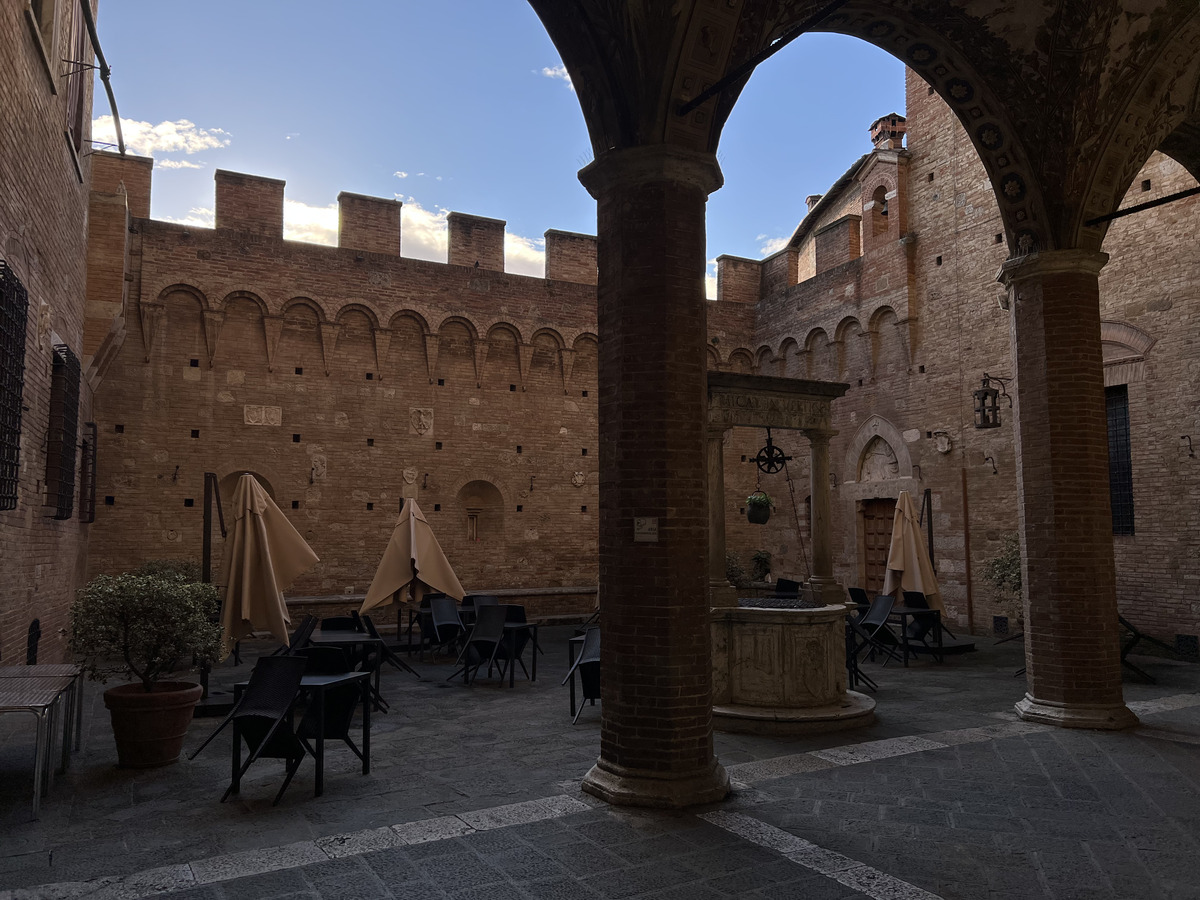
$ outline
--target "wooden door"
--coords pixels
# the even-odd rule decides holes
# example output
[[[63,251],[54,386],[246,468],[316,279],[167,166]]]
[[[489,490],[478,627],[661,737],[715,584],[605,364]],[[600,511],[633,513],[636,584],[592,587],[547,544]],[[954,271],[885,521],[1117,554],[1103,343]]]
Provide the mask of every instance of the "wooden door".
[[[891,539],[896,503],[895,499],[870,499],[862,502],[860,531],[861,539],[863,586],[869,596],[873,597],[883,589],[886,572],[886,565]]]

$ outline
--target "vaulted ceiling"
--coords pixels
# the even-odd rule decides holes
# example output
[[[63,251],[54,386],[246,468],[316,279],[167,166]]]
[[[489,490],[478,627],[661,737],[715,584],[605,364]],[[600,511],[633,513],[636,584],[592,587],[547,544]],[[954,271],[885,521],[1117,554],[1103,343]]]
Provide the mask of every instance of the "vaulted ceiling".
[[[609,150],[659,143],[715,152],[723,126],[749,76],[740,77],[686,115],[679,108],[799,26],[860,37],[912,66],[950,105],[962,122],[991,175],[1014,252],[1068,247],[1099,248],[1106,227],[1083,224],[1114,209],[1148,155],[1160,146],[1196,173],[1200,156],[1200,5],[1194,0],[1010,0],[1002,5],[981,0],[537,0],[530,0],[559,50],[575,84],[597,157]],[[843,72],[811,90],[829,90]],[[781,52],[804,52],[800,43]]]

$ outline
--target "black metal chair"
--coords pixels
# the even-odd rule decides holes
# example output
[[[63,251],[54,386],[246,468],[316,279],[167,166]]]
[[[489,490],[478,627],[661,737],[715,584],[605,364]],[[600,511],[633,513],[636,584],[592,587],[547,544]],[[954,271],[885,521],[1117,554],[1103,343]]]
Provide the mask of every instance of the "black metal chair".
[[[578,708],[572,707],[572,724],[575,724],[584,706],[584,701],[591,701],[592,706],[600,698],[600,649],[601,643],[600,630],[597,626],[585,630],[583,643],[580,652],[561,683],[565,684],[578,673],[581,687],[581,696]]]
[[[504,626],[507,619],[508,609],[503,606],[485,606],[480,609],[475,623],[457,660],[462,665],[446,679],[452,680],[461,673],[465,683],[469,683],[485,662],[488,666],[488,675],[490,678],[494,666],[500,665],[502,677],[504,675],[503,662],[497,660],[497,653],[505,638]]]
[[[290,642],[286,645],[282,645],[273,652],[270,656],[293,655],[307,644],[318,623],[317,617],[312,615],[306,615],[291,636]]]
[[[864,589],[857,587],[848,587],[847,590],[852,603],[857,607],[862,607],[861,612],[865,612],[865,608],[869,607],[870,601],[867,593]]]
[[[293,709],[309,660],[302,656],[274,656],[260,658],[251,673],[248,684],[231,712],[188,759],[193,759],[230,723],[234,723],[236,740],[245,740],[250,753],[222,797],[221,802],[237,791],[241,777],[258,758],[276,758],[285,760],[286,777],[272,804],[277,805],[297,771],[307,749],[293,730]]]
[[[513,637],[512,659],[519,664],[528,681],[529,673],[523,661],[523,653],[531,638],[531,632],[527,629],[515,630]],[[519,604],[511,604],[502,606],[506,611],[506,624],[528,624],[525,607]],[[496,659],[505,663],[501,673],[504,674],[509,663],[509,647],[506,639],[496,651]]]
[[[919,615],[914,615],[905,628],[905,633],[909,642],[909,651],[927,652],[939,662],[943,662],[941,631],[949,631],[942,626],[940,613],[929,606],[927,599],[922,592],[903,591],[904,604],[911,609],[928,611]],[[914,642],[920,646],[913,646]],[[934,643],[930,643],[931,638]]]
[[[387,663],[398,669],[409,672],[419,679],[421,678],[420,674],[397,655],[392,647],[385,642],[373,621],[371,615],[362,615],[361,619],[367,634],[380,641],[378,652],[382,655],[379,664]]]
[[[857,622],[852,622],[855,638],[854,653],[857,658],[866,649],[873,660],[876,652],[882,652],[885,656],[884,665],[890,659],[900,660],[894,649],[900,642],[900,638],[893,632],[888,624],[888,619],[895,604],[895,598],[889,595],[877,595],[872,602],[866,614]]]
[[[359,626],[359,618],[355,615],[347,615],[343,616],[333,616],[321,618],[320,627],[322,631],[343,631],[360,632],[363,630]]]
[[[463,597],[463,607],[481,607],[487,605],[499,605],[499,597],[495,595],[469,594]]]
[[[353,667],[347,654],[342,648],[329,646],[310,646],[297,651],[298,656],[303,658],[308,662],[304,674],[341,674],[353,671]]]
[[[426,641],[433,648],[444,649],[448,647],[455,647],[465,634],[466,630],[459,615],[457,604],[453,598],[443,596],[431,598],[428,613],[428,618],[422,617],[420,621],[422,634],[422,655]]]
[[[877,691],[878,687],[876,683],[862,671],[858,658],[858,646],[860,639],[869,643],[870,637],[861,628],[858,624],[858,619],[851,614],[847,614],[845,624],[846,663],[848,686],[852,690],[857,688],[861,683],[873,692]]]

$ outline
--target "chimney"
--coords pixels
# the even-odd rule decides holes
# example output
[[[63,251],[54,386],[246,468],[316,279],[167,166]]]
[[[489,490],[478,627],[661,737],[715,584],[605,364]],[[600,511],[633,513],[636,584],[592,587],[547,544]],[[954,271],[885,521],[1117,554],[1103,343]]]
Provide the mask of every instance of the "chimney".
[[[338,194],[339,214],[339,247],[363,251],[399,256],[401,244],[401,213],[402,205],[400,201],[357,194],[344,191]]]
[[[811,211],[820,201],[823,197],[823,194],[811,194],[804,199],[808,210]]]
[[[565,281],[592,285],[596,285],[598,277],[597,262],[597,240],[595,236],[556,230],[545,231],[545,279],[550,280]]]
[[[255,233],[282,239],[285,182],[281,180],[216,169],[215,228]]]
[[[871,139],[876,149],[889,149],[896,150],[903,149],[903,143],[906,132],[906,120],[904,116],[893,113],[874,121],[870,127]]]

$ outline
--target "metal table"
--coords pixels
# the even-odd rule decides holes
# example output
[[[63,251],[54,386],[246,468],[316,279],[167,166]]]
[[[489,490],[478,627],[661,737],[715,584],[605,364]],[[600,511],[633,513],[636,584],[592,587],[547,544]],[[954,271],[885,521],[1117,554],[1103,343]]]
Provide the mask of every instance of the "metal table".
[[[15,678],[39,676],[68,677],[73,679],[70,698],[72,709],[68,712],[74,722],[74,750],[78,751],[81,746],[84,674],[82,667],[74,664],[36,664],[0,667],[0,678]]]
[[[44,780],[47,791],[53,784],[53,768],[47,765],[48,757],[52,753],[57,710],[64,695],[73,688],[75,678],[68,676],[29,675],[0,677],[0,714],[8,712],[26,712],[35,716],[36,723],[33,819],[40,817],[40,804]],[[69,739],[64,725],[63,746],[63,769],[69,760]]]

